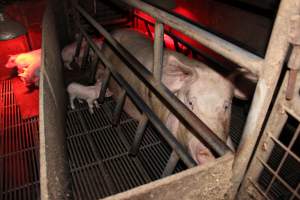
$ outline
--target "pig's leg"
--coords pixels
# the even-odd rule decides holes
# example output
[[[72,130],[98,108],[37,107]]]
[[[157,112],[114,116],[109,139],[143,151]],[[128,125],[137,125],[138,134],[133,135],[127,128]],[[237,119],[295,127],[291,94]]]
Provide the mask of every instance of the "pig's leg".
[[[71,109],[75,109],[74,101],[75,97],[76,96],[70,95],[70,96],[70,103]]]
[[[83,100],[78,98],[78,102],[81,103],[83,103]]]
[[[98,108],[100,108],[100,106],[98,102],[96,101],[98,100],[94,100],[94,105]]]
[[[89,107],[89,111],[92,115],[94,113],[93,108],[93,101],[89,99],[87,101]]]

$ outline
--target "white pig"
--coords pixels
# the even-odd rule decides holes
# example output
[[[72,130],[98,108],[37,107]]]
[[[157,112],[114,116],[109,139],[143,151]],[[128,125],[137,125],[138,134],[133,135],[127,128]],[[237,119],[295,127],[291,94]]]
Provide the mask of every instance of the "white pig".
[[[203,63],[189,58],[176,52],[165,49],[164,54],[163,70],[162,81],[169,90],[171,91],[192,111],[221,139],[226,142],[228,136],[231,111],[231,104],[234,92],[234,87],[230,79],[221,75]],[[177,119],[141,82],[110,49],[105,43],[102,50],[105,55],[117,70],[130,84],[153,110],[172,132],[179,141],[186,147],[193,158],[199,165],[214,159],[214,157],[208,148],[199,141],[181,125]],[[153,67],[153,44],[146,36],[130,29],[120,29],[111,34],[119,42],[133,55],[151,71]],[[124,110],[131,116],[136,119],[141,119],[141,114],[132,103],[128,97],[125,103]],[[111,81],[109,87],[113,94],[118,96],[121,91],[115,81]]]
[[[101,87],[102,83],[102,80],[97,80],[94,86],[85,86],[74,82],[69,84],[67,88],[67,91],[69,95],[70,104],[72,109],[75,109],[74,100],[77,98],[80,102],[83,100],[85,100],[88,104],[90,113],[93,114],[93,105],[96,105],[94,106],[99,107],[97,100],[100,94]],[[106,92],[106,97],[110,96],[111,94],[108,88]]]
[[[70,65],[72,61],[76,51],[77,43],[75,42],[72,43],[64,47],[61,53],[62,59],[64,63],[64,65],[67,69],[72,70],[72,68]],[[82,43],[78,59],[74,61],[79,65],[82,63],[82,60],[84,53],[85,48],[87,44],[88,43],[84,40],[83,39]],[[101,49],[103,43],[103,39],[99,38],[95,38],[97,39],[93,39],[93,40],[100,49]],[[92,51],[90,51],[90,55],[93,55]]]
[[[18,69],[18,74],[21,78],[27,85],[31,84],[35,84],[37,85],[39,78],[39,74],[41,63],[41,48],[36,50],[25,53],[14,55],[9,56],[9,58],[5,66],[5,67],[10,68],[17,67]]]

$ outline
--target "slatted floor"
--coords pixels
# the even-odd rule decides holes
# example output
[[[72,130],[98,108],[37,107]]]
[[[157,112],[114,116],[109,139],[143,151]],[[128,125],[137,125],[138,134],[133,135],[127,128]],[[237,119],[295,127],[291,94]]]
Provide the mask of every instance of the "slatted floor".
[[[67,120],[67,125],[66,129],[67,135],[67,143],[69,158],[69,162],[72,176],[73,186],[73,194],[76,199],[92,199],[101,198],[130,189],[137,186],[159,179],[170,154],[171,150],[160,138],[151,126],[148,127],[140,149],[140,152],[137,157],[130,157],[127,152],[132,142],[137,125],[136,121],[130,118],[123,112],[121,119],[120,126],[116,127],[111,126],[111,117],[114,106],[113,100],[107,100],[100,108],[94,109],[95,112],[92,116],[88,111],[87,104],[76,104],[77,110],[69,110]],[[179,163],[177,167],[176,172],[186,169],[183,163]]]
[[[39,155],[39,147],[38,140],[39,142],[38,116],[24,120],[22,119],[19,106],[16,104],[15,97],[13,93],[12,83],[10,80],[0,81],[0,200],[12,199],[29,200],[39,199],[39,165],[38,161]]]

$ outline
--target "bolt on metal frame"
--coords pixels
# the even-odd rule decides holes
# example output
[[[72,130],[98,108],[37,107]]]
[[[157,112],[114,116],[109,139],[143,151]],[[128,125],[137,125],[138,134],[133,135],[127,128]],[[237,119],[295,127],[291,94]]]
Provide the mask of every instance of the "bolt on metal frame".
[[[121,56],[130,63],[129,68],[152,90],[163,99],[167,100],[168,108],[172,107],[175,111],[176,116],[184,116],[182,120],[184,124],[188,127],[197,138],[220,153],[228,151],[227,147],[219,140],[215,136],[213,132],[194,115],[163,86],[157,78],[161,77],[161,64],[160,55],[163,51],[161,49],[162,39],[160,36],[163,32],[163,28],[161,24],[165,24],[179,31],[192,38],[226,58],[258,76],[258,81],[254,96],[244,129],[242,138],[236,153],[235,160],[233,167],[233,183],[232,194],[236,193],[243,178],[256,143],[272,98],[289,46],[288,35],[289,18],[300,10],[299,0],[282,0],[277,15],[265,57],[261,58],[219,37],[170,14],[141,1],[137,0],[120,0],[131,6],[149,14],[157,20],[155,29],[158,34],[154,35],[155,47],[155,63],[154,67],[155,77],[154,79],[131,55],[107,34],[103,28],[98,24],[80,7],[76,6],[77,10],[111,43],[115,50],[121,52]],[[186,116],[191,116],[188,121]]]

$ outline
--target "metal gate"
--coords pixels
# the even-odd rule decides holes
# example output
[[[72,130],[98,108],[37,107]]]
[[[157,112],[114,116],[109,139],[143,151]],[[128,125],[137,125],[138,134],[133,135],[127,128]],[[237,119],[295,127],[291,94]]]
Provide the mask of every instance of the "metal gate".
[[[289,32],[290,42],[293,46],[292,52],[288,64],[289,69],[286,73],[278,95],[262,136],[249,169],[246,175],[240,191],[239,199],[269,199],[296,200],[300,199],[300,140],[300,94],[299,51],[300,45],[299,34],[299,24],[300,15],[296,15],[291,18],[291,24]]]

